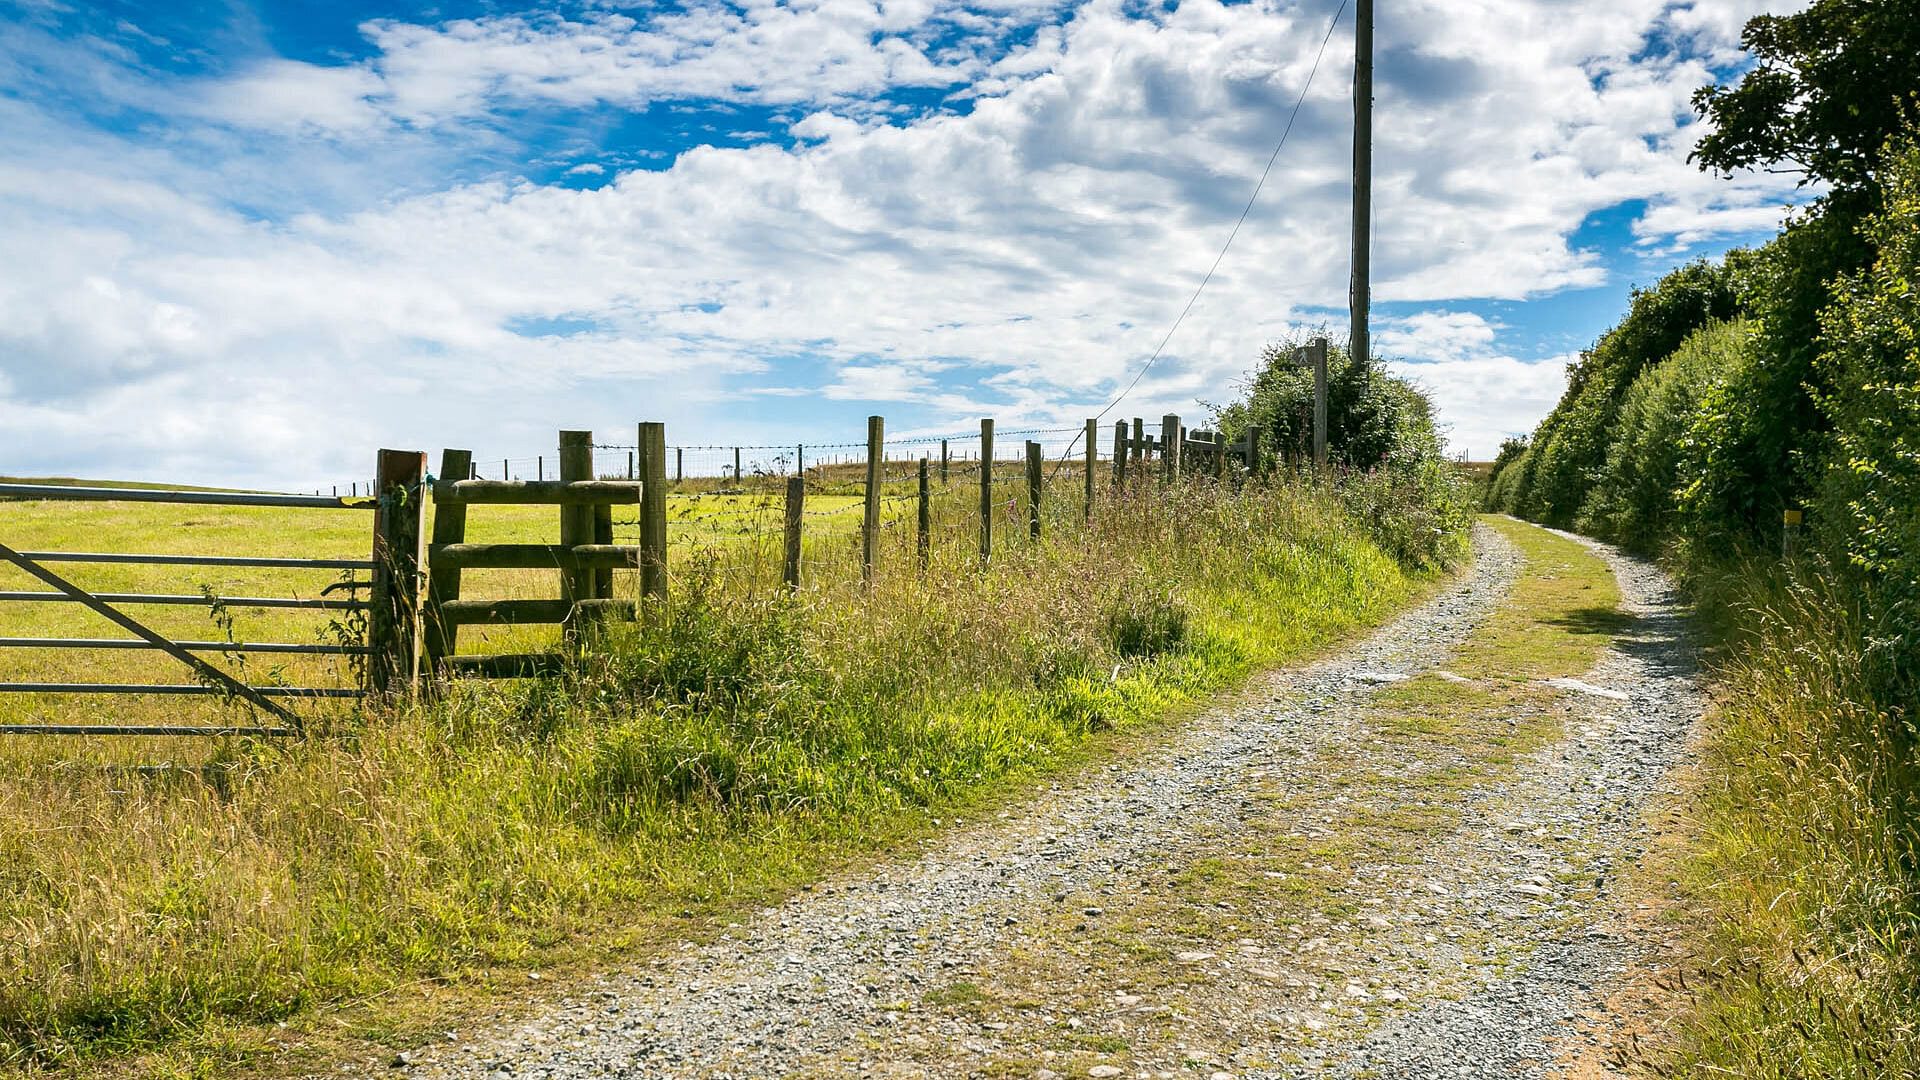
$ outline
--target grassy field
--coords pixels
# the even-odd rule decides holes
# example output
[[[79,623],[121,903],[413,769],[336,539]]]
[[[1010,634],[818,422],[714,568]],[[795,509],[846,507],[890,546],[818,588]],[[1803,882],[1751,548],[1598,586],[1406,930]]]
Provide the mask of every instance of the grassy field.
[[[754,495],[698,504],[716,513],[677,526],[673,602],[611,632],[566,679],[460,684],[431,702],[363,716],[346,710],[309,741],[263,747],[243,740],[12,739],[0,744],[0,1061],[17,1070],[209,1075],[298,1056],[320,1017],[356,1002],[417,1000],[421,987],[473,987],[506,972],[683,936],[698,919],[776,896],[855,853],[870,851],[1170,716],[1261,666],[1301,656],[1379,619],[1423,589],[1425,576],[1388,558],[1328,492],[1284,483],[1233,494],[1208,484],[1107,496],[1089,526],[1065,477],[1048,493],[1045,540],[1028,541],[1020,498],[996,506],[994,567],[978,571],[976,488],[959,486],[937,499],[930,566],[917,568],[906,501],[890,502],[875,584],[860,586],[854,513],[809,518],[808,587],[793,595],[778,587],[777,533]],[[23,547],[98,547],[352,555],[364,549],[364,516],[128,510],[12,503],[0,508],[0,532]],[[489,509],[470,518],[473,539],[551,539],[557,514]],[[552,575],[521,572],[486,581],[505,595],[551,595]],[[318,631],[271,614],[237,628],[290,640]],[[105,765],[163,760],[201,762],[202,770],[128,773]],[[357,1006],[372,1038],[406,1009]],[[269,586],[252,577],[208,583],[260,592]],[[477,634],[462,650],[502,646]],[[192,608],[173,612],[199,637]]]

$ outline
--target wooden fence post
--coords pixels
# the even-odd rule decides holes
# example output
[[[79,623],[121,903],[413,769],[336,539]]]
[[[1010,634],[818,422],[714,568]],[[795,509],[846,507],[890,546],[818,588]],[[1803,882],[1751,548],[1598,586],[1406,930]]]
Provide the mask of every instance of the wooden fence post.
[[[639,509],[639,556],[642,594],[649,599],[665,600],[668,588],[666,483],[665,476],[665,440],[664,423],[642,422],[638,425],[637,454],[642,487]]]
[[[1246,436],[1247,473],[1250,478],[1260,475],[1261,457],[1261,429],[1257,426],[1250,426]]]
[[[1328,444],[1328,346],[1326,338],[1316,338],[1308,345],[1314,373],[1314,427],[1313,450],[1315,467],[1324,469],[1327,464]]]
[[[1085,464],[1084,487],[1084,507],[1083,520],[1090,521],[1093,510],[1095,494],[1095,473],[1097,462],[1097,446],[1099,427],[1097,419],[1089,419],[1085,421],[1084,436],[1086,445],[1084,451]]]
[[[805,471],[805,467],[804,444],[796,444],[796,466],[795,471],[796,475],[803,475]]]
[[[1216,482],[1224,483],[1227,475],[1227,444],[1225,439],[1224,432],[1215,431],[1212,438],[1213,446],[1213,464]]]
[[[1115,421],[1113,448],[1113,483],[1117,488],[1125,484],[1128,452],[1127,427],[1125,420]]]
[[[994,421],[990,419],[981,419],[980,480],[980,560],[983,568],[989,564],[992,550],[992,529],[993,501],[992,486]]]
[[[734,478],[735,486],[739,487],[743,485],[743,480],[741,460],[741,448],[737,446],[733,448],[734,466]]]
[[[928,566],[930,555],[930,530],[931,526],[930,503],[930,474],[928,458],[924,454],[918,464],[918,503],[916,544],[919,564],[922,570]]]
[[[1044,483],[1043,472],[1043,451],[1040,442],[1028,440],[1026,444],[1026,469],[1029,494],[1029,538],[1038,541],[1042,531],[1042,504]]]
[[[882,416],[869,416],[868,425],[865,500],[862,536],[862,581],[871,584],[880,518],[880,492],[884,447],[884,421]]]
[[[1175,414],[1164,414],[1162,421],[1161,435],[1162,443],[1162,478],[1170,483],[1180,477],[1182,429],[1179,416]]]
[[[804,477],[796,476],[789,479],[787,484],[785,506],[784,561],[783,581],[789,589],[798,589],[801,578],[802,540],[802,523],[804,515],[805,485]]]
[[[684,448],[680,447],[675,447],[675,483],[678,484],[684,480]]]
[[[563,635],[570,645],[578,642],[582,622],[577,605],[582,601],[595,598],[593,570],[571,562],[560,574],[562,599],[576,606],[563,623]],[[592,432],[577,430],[561,430],[559,434],[559,479],[563,482],[592,480],[591,453]],[[593,506],[583,504],[560,506],[560,545],[569,548],[592,542],[594,531]]]
[[[1146,439],[1144,421],[1141,417],[1133,417],[1132,422],[1132,440],[1130,450],[1130,455],[1133,463],[1141,463],[1146,450]]]
[[[949,444],[947,439],[941,439],[940,444],[940,480],[943,487],[947,486],[949,482]]]
[[[425,453],[382,449],[379,453],[375,488],[378,499],[372,560],[375,564],[368,627],[369,656],[368,673],[372,689],[378,693],[411,693],[417,685],[419,644],[420,584],[423,548]]]
[[[461,571],[457,565],[444,566],[430,559],[424,625],[427,674],[436,676],[440,675],[443,659],[457,653],[457,627],[442,618],[441,605],[448,601],[460,599]],[[467,507],[465,503],[450,503],[435,507],[431,541],[435,546],[464,542]],[[468,450],[446,449],[443,453],[440,474],[441,478],[452,478],[471,471],[471,454]]]

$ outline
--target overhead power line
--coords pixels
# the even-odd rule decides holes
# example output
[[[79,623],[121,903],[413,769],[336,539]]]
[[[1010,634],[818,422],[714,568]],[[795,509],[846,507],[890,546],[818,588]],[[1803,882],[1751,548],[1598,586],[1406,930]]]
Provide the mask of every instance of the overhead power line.
[[[1095,416],[1096,420],[1103,418],[1133,391],[1160,357],[1214,276],[1248,218],[1272,170],[1294,127],[1333,33],[1347,6],[1347,0],[1341,1],[1329,22],[1306,80],[1288,118],[1286,125],[1240,214],[1217,255],[1184,307],[1165,333],[1159,344],[1125,388]],[[1068,448],[1069,454],[1081,436],[1077,435]]]

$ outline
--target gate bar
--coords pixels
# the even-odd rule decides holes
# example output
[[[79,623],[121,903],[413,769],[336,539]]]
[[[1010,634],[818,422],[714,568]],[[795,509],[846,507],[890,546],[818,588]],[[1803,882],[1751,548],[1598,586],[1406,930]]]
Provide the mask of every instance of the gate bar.
[[[24,557],[40,562],[61,562],[248,567],[373,570],[374,562],[363,559],[324,559],[224,556],[63,552],[29,552],[19,553]]]
[[[136,620],[42,566],[24,557],[6,545],[0,543],[0,556],[125,629],[173,656],[198,674],[209,678],[298,729],[301,725],[298,717],[223,670],[210,664],[151,630]]]
[[[174,594],[98,593],[87,595],[104,603],[205,606],[216,603],[232,607],[324,609],[331,610],[356,610],[366,607],[365,602],[356,600],[312,599],[261,597],[232,597]],[[0,601],[86,602],[79,596],[62,593],[9,591],[0,593]]]
[[[74,693],[145,694],[169,696],[205,696],[226,694],[227,688],[194,684],[35,683],[0,682],[0,693]],[[249,687],[248,691],[264,697],[301,698],[359,698],[362,692],[352,688],[312,688],[269,686]]]
[[[204,641],[175,641],[175,646],[192,651],[320,654],[339,655],[344,654],[357,655],[370,653],[370,648],[365,646],[286,643],[243,643]],[[145,650],[159,648],[150,642],[134,639],[97,639],[0,637],[0,648],[55,648]]]
[[[254,727],[101,725],[6,724],[0,726],[0,734],[89,735],[203,736],[236,736],[289,737],[299,734],[294,729]]]
[[[111,501],[267,507],[301,507],[367,510],[375,509],[376,500],[286,494],[95,487],[8,483],[0,483],[0,498],[39,499],[54,501]]]

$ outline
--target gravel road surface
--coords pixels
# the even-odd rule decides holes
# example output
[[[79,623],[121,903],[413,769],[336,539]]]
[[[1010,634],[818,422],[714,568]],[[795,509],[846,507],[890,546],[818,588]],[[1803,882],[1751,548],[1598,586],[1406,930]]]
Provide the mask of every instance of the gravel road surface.
[[[1131,760],[1065,780],[990,819],[955,827],[924,850],[818,886],[704,943],[610,974],[538,1014],[347,1071],[444,1078],[884,1076],[1505,1078],[1545,1075],[1636,951],[1603,929],[1613,876],[1640,852],[1639,810],[1681,755],[1702,702],[1671,585],[1653,568],[1591,544],[1612,566],[1633,621],[1593,672],[1558,685],[1559,736],[1492,780],[1441,790],[1472,752],[1413,760],[1373,729],[1373,696],[1416,673],[1443,671],[1453,649],[1508,597],[1522,557],[1497,531],[1478,527],[1474,567],[1430,601],[1327,660],[1263,676]],[[1377,821],[1378,842],[1354,848],[1335,821]],[[1389,777],[1394,785],[1369,795],[1367,777]]]

